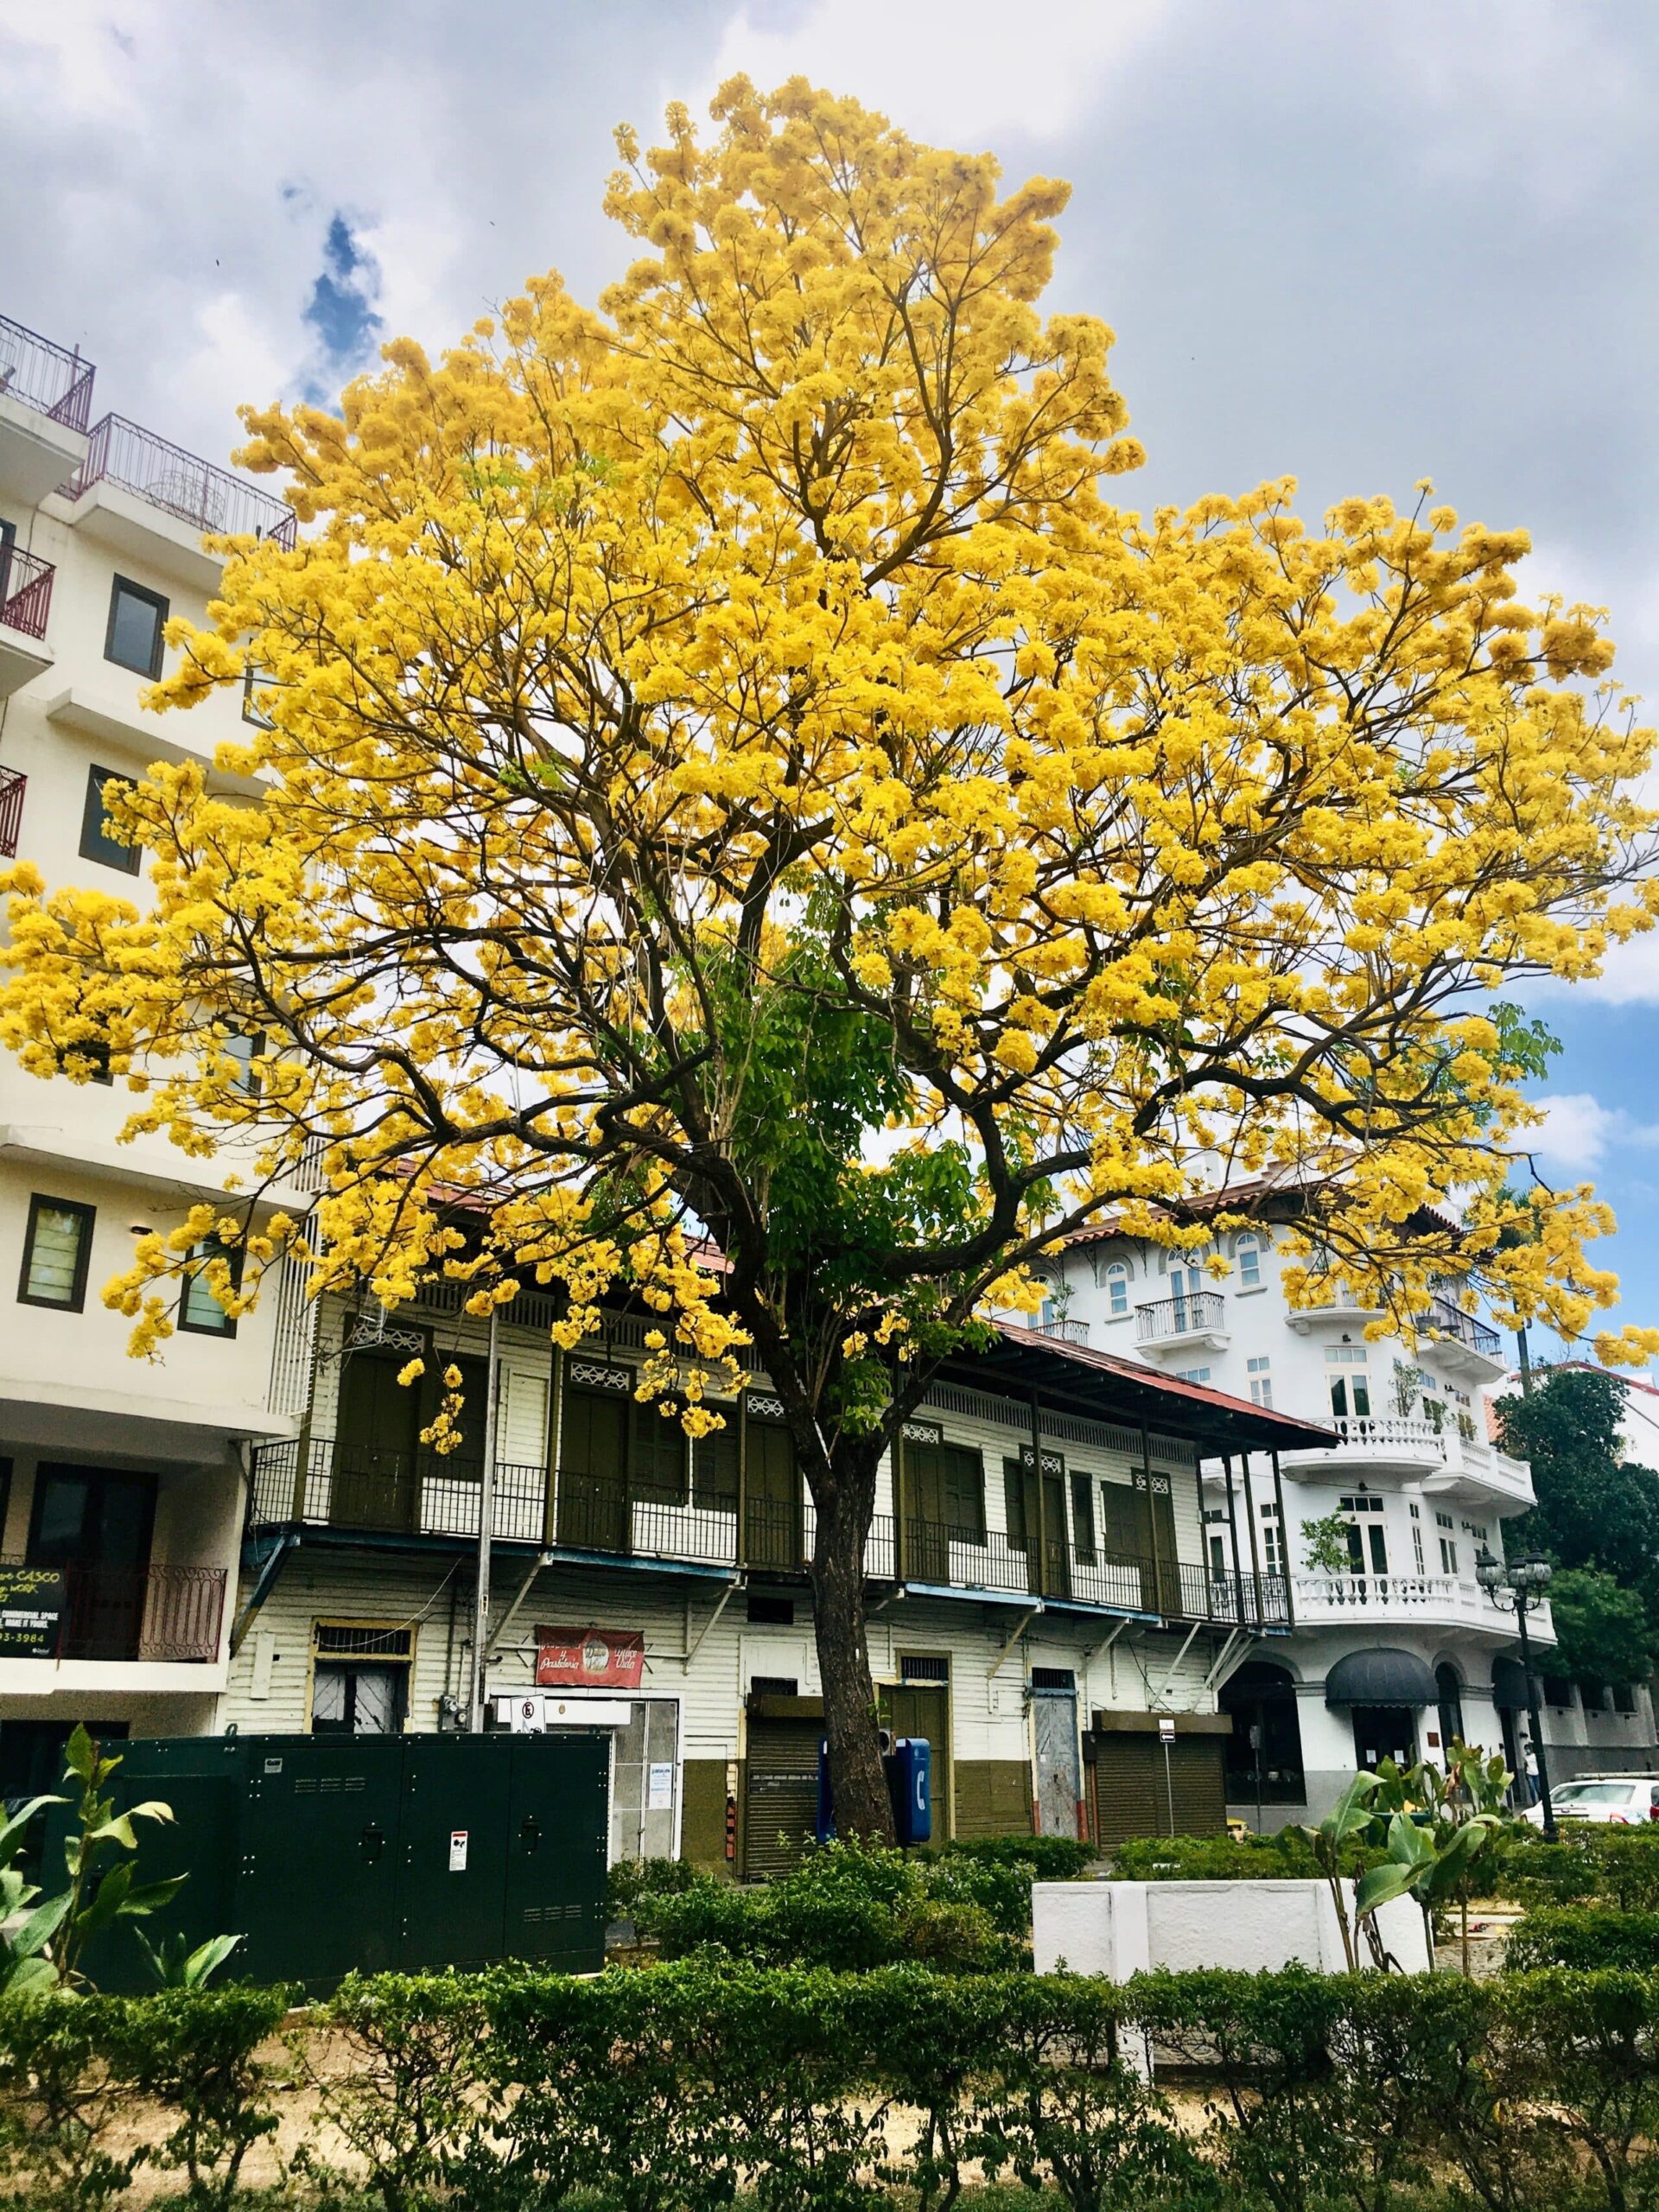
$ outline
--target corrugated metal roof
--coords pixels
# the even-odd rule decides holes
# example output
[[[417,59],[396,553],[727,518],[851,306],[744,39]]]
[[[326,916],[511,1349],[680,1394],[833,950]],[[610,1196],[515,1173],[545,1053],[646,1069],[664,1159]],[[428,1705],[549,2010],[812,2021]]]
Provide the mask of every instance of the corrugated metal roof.
[[[1332,1428],[1176,1377],[1106,1352],[1073,1345],[1014,1324],[997,1324],[998,1333],[1014,1355],[1033,1365],[1033,1377],[1081,1398],[1109,1398],[1116,1416],[1154,1421],[1178,1434],[1188,1434],[1217,1452],[1306,1448],[1332,1444],[1337,1440]],[[995,1353],[963,1357],[960,1368],[986,1370],[999,1363]]]

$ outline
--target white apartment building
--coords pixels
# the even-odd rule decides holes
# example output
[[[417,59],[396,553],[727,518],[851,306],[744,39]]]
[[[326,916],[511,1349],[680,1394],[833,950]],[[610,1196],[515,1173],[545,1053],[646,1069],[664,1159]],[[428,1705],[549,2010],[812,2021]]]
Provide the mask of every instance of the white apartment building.
[[[1046,1325],[1169,1375],[1329,1425],[1331,1440],[1306,1448],[1204,1462],[1204,1530],[1210,1571],[1220,1580],[1241,1573],[1285,1595],[1283,1617],[1239,1639],[1219,1691],[1234,1730],[1226,1746],[1229,1815],[1268,1828],[1323,1814],[1356,1769],[1383,1757],[1440,1758],[1453,1736],[1502,1751],[1517,1769],[1529,1733],[1515,1621],[1475,1580],[1481,1547],[1503,1555],[1502,1522],[1534,1502],[1529,1470],[1491,1443],[1487,1401],[1503,1388],[1508,1358],[1497,1332],[1446,1302],[1435,1308],[1436,1338],[1411,1351],[1397,1338],[1366,1341],[1370,1314],[1345,1300],[1293,1313],[1281,1290],[1275,1228],[1295,1215],[1298,1194],[1255,1190],[1233,1194],[1258,1209],[1257,1224],[1220,1240],[1225,1277],[1207,1271],[1205,1254],[1178,1255],[1106,1227],[1080,1233],[1055,1267]],[[1542,1675],[1553,1634],[1547,1605],[1529,1617]],[[1323,1546],[1308,1523],[1326,1523]]]
[[[249,1443],[292,1428],[267,1408],[273,1322],[263,1312],[233,1325],[200,1287],[180,1301],[177,1332],[154,1363],[127,1357],[128,1320],[102,1306],[100,1287],[129,1264],[135,1232],[176,1227],[194,1203],[223,1195],[220,1162],[193,1163],[161,1139],[117,1144],[128,1103],[124,1080],[36,1079],[0,1052],[0,1796],[55,1778],[56,1748],[76,1718],[112,1734],[211,1730],[226,1681]],[[0,316],[0,859],[31,859],[50,884],[91,883],[142,899],[142,855],[105,836],[99,787],[161,759],[210,758],[219,738],[240,734],[238,699],[219,697],[189,715],[153,716],[138,700],[168,661],[162,632],[169,613],[201,619],[220,570],[203,532],[289,529],[288,511],[250,483],[93,404],[94,366],[77,353]]]

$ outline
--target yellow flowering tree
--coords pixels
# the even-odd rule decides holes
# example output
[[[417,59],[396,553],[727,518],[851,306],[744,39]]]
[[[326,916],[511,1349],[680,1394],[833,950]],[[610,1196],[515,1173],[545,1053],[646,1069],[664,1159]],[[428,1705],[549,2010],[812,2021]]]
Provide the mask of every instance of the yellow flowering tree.
[[[642,1389],[706,1432],[750,1344],[784,1405],[816,1510],[815,1609],[835,1783],[845,1826],[885,1829],[862,1606],[862,1558],[881,1456],[938,1363],[997,1306],[1029,1310],[1040,1251],[1108,1210],[1173,1246],[1208,1244],[1217,1218],[1188,1205],[1226,1174],[1297,1178],[1318,1192],[1303,1242],[1306,1296],[1343,1279],[1410,1322],[1445,1280],[1577,1336],[1616,1293],[1585,1249],[1609,1224],[1589,1191],[1510,1192],[1534,1116],[1520,1093],[1538,1040],[1500,995],[1513,978],[1592,975],[1609,941],[1651,925],[1649,821],[1627,789],[1649,764],[1594,612],[1518,595],[1525,535],[1358,498],[1304,528],[1287,483],[1143,518],[1113,503],[1112,480],[1138,461],[1100,321],[1040,312],[1066,189],[1039,179],[1003,197],[995,162],[917,145],[874,114],[794,80],[768,98],[738,79],[721,90],[706,144],[680,109],[649,153],[626,130],[607,204],[639,256],[594,313],[546,276],[436,361],[404,340],[328,412],[251,410],[251,465],[286,474],[300,543],[236,545],[208,631],[175,626],[178,664],[151,702],[181,709],[251,672],[264,718],[219,764],[263,784],[257,803],[214,796],[198,766],[157,766],[120,805],[150,858],[144,905],[14,874],[4,1033],[37,1073],[89,1074],[94,1040],[140,1094],[131,1118],[199,1153],[250,1138],[267,1176],[314,1162],[323,1195],[308,1221],[265,1223],[223,1297],[248,1300],[276,1253],[396,1302],[446,1268],[484,1312],[533,1282],[563,1286],[569,1344],[623,1290],[661,1316]],[[111,1293],[151,1347],[165,1328],[160,1281],[197,1261],[201,1224],[147,1244]],[[257,1087],[232,1046],[250,1030],[269,1040]],[[458,1199],[488,1227],[465,1243],[452,1225]],[[234,1245],[251,1215],[229,1205],[216,1233]]]

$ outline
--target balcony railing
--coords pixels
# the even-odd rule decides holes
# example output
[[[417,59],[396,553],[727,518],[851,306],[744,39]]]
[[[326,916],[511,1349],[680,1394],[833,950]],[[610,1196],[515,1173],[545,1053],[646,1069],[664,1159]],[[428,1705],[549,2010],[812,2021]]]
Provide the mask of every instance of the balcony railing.
[[[112,483],[205,534],[251,535],[293,547],[297,520],[292,510],[242,479],[175,446],[123,416],[105,415],[92,430],[86,460],[62,492],[68,500],[77,501],[100,481]]]
[[[1460,1343],[1487,1357],[1497,1358],[1502,1357],[1502,1338],[1497,1332],[1447,1301],[1437,1298],[1433,1301],[1430,1316],[1431,1324],[1444,1337]]]
[[[1215,1292],[1197,1292],[1136,1306],[1137,1340],[1145,1343],[1184,1337],[1189,1334],[1220,1331],[1224,1325],[1224,1296]]]
[[[1368,1574],[1355,1573],[1344,1575],[1297,1575],[1294,1584],[1297,1618],[1301,1624],[1325,1623],[1340,1618],[1379,1621],[1392,1617],[1453,1622],[1500,1630],[1514,1621],[1473,1579],[1445,1574],[1400,1573]],[[1533,1617],[1537,1634],[1553,1641],[1554,1631],[1548,1606],[1540,1606]]]
[[[256,1448],[251,1518],[257,1524],[319,1523],[368,1533],[476,1537],[479,1532],[481,1470],[476,1461],[355,1446],[315,1435],[304,1444],[290,1439]],[[505,1541],[541,1543],[544,1537],[548,1478],[542,1466],[499,1463],[495,1471],[492,1533]]]
[[[1269,1574],[1214,1575],[1197,1563],[1120,1554],[1050,1539],[1039,1573],[1033,1548],[998,1530],[976,1531],[914,1519],[906,1522],[905,1578],[909,1582],[1043,1598],[1177,1619],[1278,1624],[1289,1619],[1285,1578]]]
[[[251,1516],[254,1525],[323,1524],[361,1533],[436,1535],[476,1539],[479,1530],[482,1471],[477,1462],[355,1446],[315,1436],[263,1445],[255,1451]],[[678,1562],[749,1567],[792,1575],[804,1572],[810,1560],[816,1524],[810,1502],[794,1508],[760,1498],[749,1500],[741,1560],[736,1503],[690,1494],[683,1499],[632,1497],[615,1480],[566,1470],[552,1487],[554,1541],[560,1548]],[[501,1541],[540,1545],[546,1541],[550,1479],[541,1465],[498,1463],[494,1476],[492,1534]],[[876,1516],[866,1542],[866,1572],[871,1580],[891,1580],[894,1570],[892,1520]]]
[[[12,859],[16,856],[20,836],[27,778],[22,772],[0,766],[0,858]]]
[[[1039,1319],[1033,1325],[1037,1333],[1069,1344],[1086,1346],[1089,1341],[1089,1325],[1086,1321],[1055,1318],[1047,1319]]]
[[[72,430],[85,431],[89,422],[95,368],[74,350],[66,349],[10,319],[0,315],[0,396],[11,398]]]
[[[50,1661],[177,1662],[212,1662],[218,1656],[226,1583],[226,1569],[170,1565],[122,1566],[91,1563],[64,1567],[62,1600],[52,1649],[38,1656]]]
[[[39,641],[45,638],[55,571],[53,564],[14,547],[0,550],[0,625]]]

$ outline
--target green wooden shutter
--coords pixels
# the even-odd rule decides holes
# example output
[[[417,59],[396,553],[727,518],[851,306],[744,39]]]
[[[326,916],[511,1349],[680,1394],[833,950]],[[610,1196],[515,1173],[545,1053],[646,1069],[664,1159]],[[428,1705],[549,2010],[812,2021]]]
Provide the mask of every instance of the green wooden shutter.
[[[1025,1470],[1018,1460],[1004,1460],[1003,1466],[1005,1510],[1007,1540],[1011,1548],[1022,1552],[1027,1549],[1027,1539],[1025,1491],[1026,1488]]]
[[[683,1505],[687,1498],[687,1440],[678,1417],[677,1405],[671,1417],[665,1415],[657,1402],[644,1403],[632,1401],[632,1426],[629,1491],[637,1501]]]
[[[731,1512],[736,1510],[739,1484],[739,1444],[736,1408],[725,1412],[726,1427],[696,1440],[692,1452],[693,1503],[702,1510]]]

